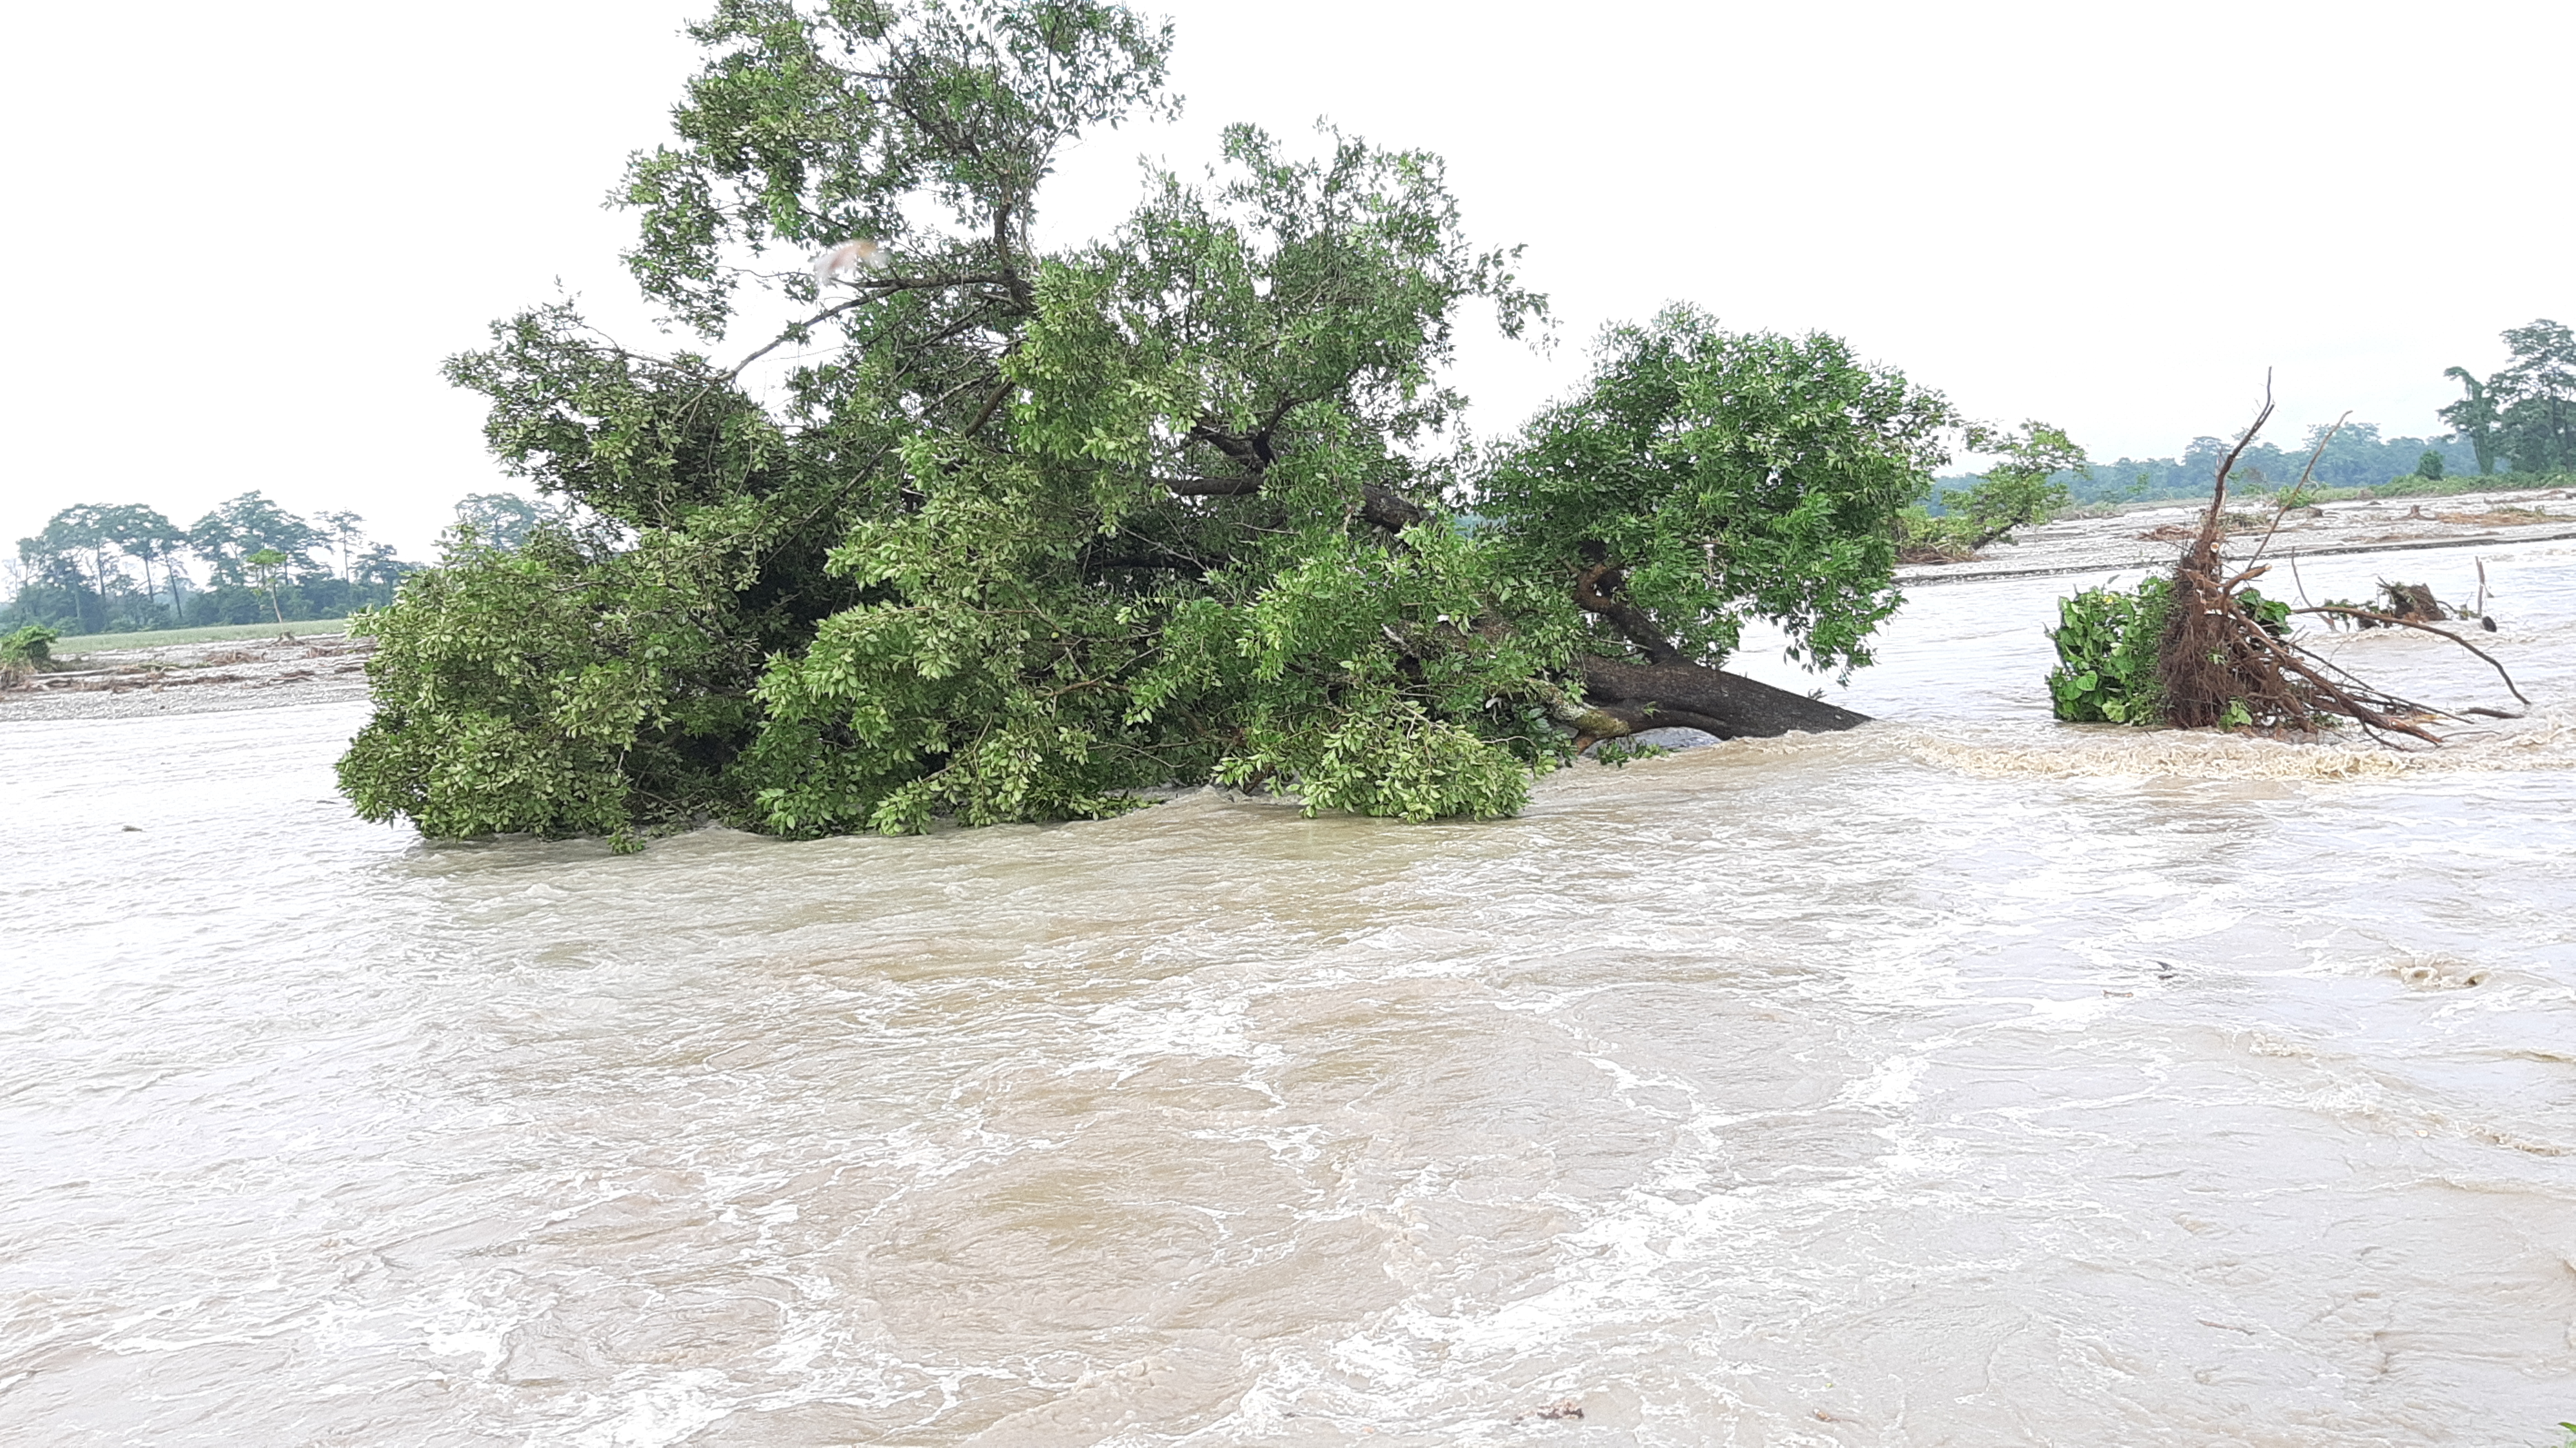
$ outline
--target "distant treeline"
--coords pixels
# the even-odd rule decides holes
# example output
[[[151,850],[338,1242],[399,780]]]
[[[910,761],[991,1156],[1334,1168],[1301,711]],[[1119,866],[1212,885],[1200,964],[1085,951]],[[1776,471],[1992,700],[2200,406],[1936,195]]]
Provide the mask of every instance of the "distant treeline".
[[[2316,483],[2331,488],[2378,488],[2449,476],[2550,476],[2576,472],[2576,331],[2546,318],[2501,333],[2511,359],[2506,367],[2482,380],[2461,366],[2446,369],[2444,376],[2460,384],[2466,395],[2439,412],[2455,431],[2441,436],[2383,438],[2374,423],[2346,423],[2329,441],[2312,474]],[[2057,473],[2075,506],[2209,496],[2218,463],[2233,441],[2205,435],[2192,440],[2179,457],[2094,462],[2086,471]],[[2310,426],[2296,448],[2259,442],[2248,450],[2231,476],[2231,485],[2255,493],[2295,484],[2328,426]],[[1964,476],[1939,479],[1942,488],[1965,489],[1977,479]]]
[[[2338,488],[2381,487],[2403,477],[2478,472],[2472,443],[2458,436],[2382,438],[2376,424],[2347,422],[2328,445],[2313,474],[2317,484]],[[2062,471],[2053,479],[2067,486],[2073,506],[2208,496],[2218,463],[2233,441],[2204,435],[2193,439],[2179,457],[2139,459],[2127,457],[2092,464],[2084,472]],[[2296,482],[2325,425],[2308,428],[2305,445],[2289,448],[2260,442],[2249,448],[2232,475],[2232,486],[2251,492],[2269,491]],[[1939,479],[1942,488],[1965,489],[1977,480],[1965,475]]]
[[[341,618],[359,608],[389,605],[403,577],[423,566],[397,558],[390,545],[370,541],[360,529],[363,517],[348,511],[324,511],[307,520],[252,491],[224,502],[184,529],[147,504],[82,504],[59,510],[39,534],[19,540],[0,617],[0,632],[36,623],[70,633],[130,632],[175,627]],[[509,494],[472,495],[457,506],[457,518],[489,546],[516,547],[538,516],[533,505]]]

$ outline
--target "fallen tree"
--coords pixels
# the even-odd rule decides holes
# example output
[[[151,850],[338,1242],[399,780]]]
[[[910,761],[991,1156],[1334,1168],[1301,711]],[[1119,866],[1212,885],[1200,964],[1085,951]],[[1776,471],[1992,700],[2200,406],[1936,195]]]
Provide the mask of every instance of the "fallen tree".
[[[2528,704],[2500,663],[2466,639],[2424,621],[2445,616],[2426,588],[2387,586],[2388,612],[2335,602],[2295,609],[2253,587],[2271,571],[2261,559],[2283,517],[2297,507],[2335,428],[2326,429],[2298,482],[2275,500],[2268,523],[2248,556],[2238,563],[2225,558],[2227,485],[2234,465],[2272,416],[2269,396],[2259,413],[2216,468],[2212,498],[2168,577],[2148,580],[2132,593],[2090,589],[2061,603],[2061,627],[2051,632],[2061,661],[2048,680],[2059,718],[2312,736],[2324,725],[2347,720],[2375,738],[2396,735],[2439,744],[2430,724],[2447,713],[2403,698],[2351,674],[2295,637],[2290,620],[2300,615],[2425,631],[2448,640],[2492,665],[2514,697]],[[2462,711],[2505,718],[2492,709]]]
[[[369,818],[407,818],[432,835],[638,833],[709,817],[787,835],[1100,816],[1133,807],[1138,789],[1207,779],[1297,792],[1309,805],[1418,819],[1510,813],[1533,777],[1595,740],[1675,725],[1726,737],[1851,727],[1861,716],[1721,671],[1750,620],[1769,620],[1809,666],[1848,671],[1892,608],[1896,512],[1923,493],[1958,421],[1942,399],[1826,337],[1733,333],[1687,307],[1605,335],[1589,381],[1511,440],[1479,451],[1457,445],[1460,398],[1439,382],[1459,314],[1474,304],[1515,336],[1546,318],[1505,253],[1469,247],[1436,159],[1329,134],[1313,159],[1239,126],[1204,182],[1154,175],[1136,212],[1099,242],[1045,253],[1030,232],[1039,182],[1078,131],[1158,108],[1169,30],[1084,0],[805,10],[787,0],[732,0],[693,33],[711,55],[676,114],[677,142],[633,159],[623,197],[641,217],[632,274],[701,348],[654,355],[597,334],[565,303],[521,313],[448,372],[488,398],[494,452],[556,503],[550,520],[512,549],[468,533],[368,621],[376,712],[339,766],[343,788]],[[718,361],[752,302],[793,315]]]

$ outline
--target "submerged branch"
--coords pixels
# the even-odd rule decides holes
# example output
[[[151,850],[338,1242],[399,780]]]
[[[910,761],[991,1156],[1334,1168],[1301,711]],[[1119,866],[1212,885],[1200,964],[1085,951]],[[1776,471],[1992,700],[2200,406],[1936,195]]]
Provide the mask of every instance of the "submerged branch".
[[[2433,634],[2450,641],[2487,662],[2498,674],[2508,689],[2518,701],[2528,706],[2531,702],[2519,689],[2501,663],[2486,652],[2459,635],[2409,617],[2350,606],[2328,604],[2292,610],[2293,614],[2327,614],[2366,619],[2384,626],[2402,626]]]

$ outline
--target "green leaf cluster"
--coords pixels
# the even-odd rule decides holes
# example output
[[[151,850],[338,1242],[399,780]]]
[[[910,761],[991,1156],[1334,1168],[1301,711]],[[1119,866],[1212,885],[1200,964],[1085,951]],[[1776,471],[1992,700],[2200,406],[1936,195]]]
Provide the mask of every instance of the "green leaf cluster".
[[[0,665],[14,665],[40,670],[51,662],[51,646],[63,636],[58,630],[42,625],[31,624],[22,626],[0,638]]]
[[[2173,580],[2151,576],[2132,589],[2090,588],[2060,601],[2060,625],[2048,632],[2060,661],[2046,678],[2056,717],[2065,721],[2153,725],[2164,722],[2164,695],[2159,681],[2160,661],[2173,605]],[[2277,638],[2288,637],[2292,610],[2286,601],[2267,598],[2254,588],[2240,588],[2232,596],[2257,625]],[[2219,727],[2240,727],[2256,722],[2242,699],[2230,702]]]
[[[408,818],[432,836],[464,837],[497,833],[631,837],[643,827],[741,807],[728,767],[755,715],[740,686],[759,656],[725,580],[706,577],[706,539],[658,534],[627,550],[579,537],[559,525],[535,531],[515,553],[462,538],[444,564],[409,579],[391,608],[361,614],[351,629],[379,641],[368,665],[376,710],[337,767],[341,786],[368,819]]]
[[[1969,447],[2000,454],[1998,461],[1965,490],[1942,490],[1938,514],[1922,506],[1908,507],[1901,516],[1900,537],[1908,552],[1962,560],[1997,542],[2009,542],[2014,530],[2047,522],[2066,506],[2070,496],[2070,478],[2089,478],[2086,452],[2059,428],[2034,420],[2013,431],[1975,424],[1966,429]]]
[[[1869,662],[1866,638],[1895,609],[1893,515],[1923,491],[1957,417],[1944,399],[1892,370],[1864,364],[1839,338],[1731,332],[1697,309],[1676,305],[1643,326],[1614,327],[1604,336],[1591,382],[1571,399],[1545,411],[1492,464],[1479,495],[1511,568],[1528,576],[1615,582],[1626,610],[1595,611],[1589,640],[1607,651],[1648,636],[1669,640],[1678,659],[1715,667],[1736,650],[1747,618],[1768,618],[1789,633],[1791,656],[1842,670]]]
[[[2172,584],[2168,578],[2149,577],[2133,589],[2093,588],[2060,601],[2060,624],[2048,633],[2060,661],[2046,678],[2056,717],[2066,721],[2151,725],[2160,721],[2159,655],[2171,606]]]

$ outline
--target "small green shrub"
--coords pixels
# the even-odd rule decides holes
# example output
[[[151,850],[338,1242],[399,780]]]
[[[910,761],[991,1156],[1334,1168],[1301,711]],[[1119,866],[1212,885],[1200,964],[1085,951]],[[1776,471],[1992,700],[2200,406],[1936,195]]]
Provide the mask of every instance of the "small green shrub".
[[[2133,590],[2088,589],[2060,601],[2061,625],[2049,633],[2060,662],[2047,678],[2056,717],[2073,722],[2104,722],[2145,725],[2159,721],[2158,656],[2170,604],[2171,580],[2151,576]]]
[[[59,631],[42,625],[29,624],[0,637],[0,681],[13,682],[23,676],[42,671],[52,662],[51,646],[62,637]]]

